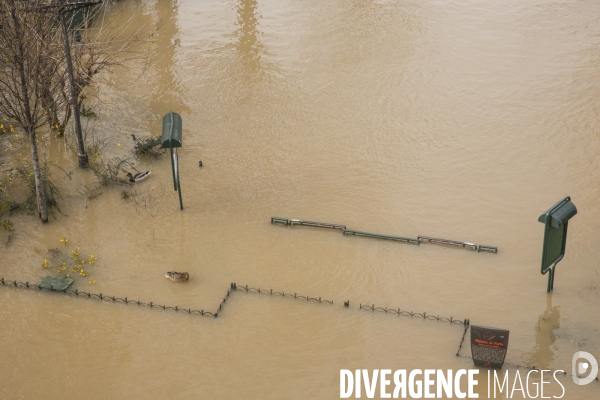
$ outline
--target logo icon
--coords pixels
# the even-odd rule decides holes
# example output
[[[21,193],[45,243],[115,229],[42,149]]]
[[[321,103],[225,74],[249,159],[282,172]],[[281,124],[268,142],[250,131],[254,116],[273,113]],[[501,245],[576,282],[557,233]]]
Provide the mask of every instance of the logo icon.
[[[586,385],[590,383],[595,379],[598,374],[598,368],[599,368],[597,360],[589,353],[583,351],[579,351],[574,354],[572,360],[572,370],[574,383],[578,385]],[[587,377],[581,378],[577,375],[582,375],[589,371],[589,375]]]

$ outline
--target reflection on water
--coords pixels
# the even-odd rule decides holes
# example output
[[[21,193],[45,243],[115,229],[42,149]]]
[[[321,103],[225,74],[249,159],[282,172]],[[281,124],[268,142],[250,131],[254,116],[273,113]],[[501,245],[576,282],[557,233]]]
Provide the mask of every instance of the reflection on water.
[[[259,16],[256,0],[240,0],[237,9],[237,24],[239,28],[236,33],[237,39],[236,49],[240,59],[242,60],[246,68],[252,71],[256,70],[260,67],[261,53],[264,46],[258,39],[259,32],[258,29],[259,24],[258,20]]]
[[[535,367],[541,369],[549,368],[555,359],[554,352],[556,349],[555,343],[556,337],[554,331],[560,328],[560,306],[552,306],[552,294],[547,294],[547,306],[545,311],[539,318],[535,326],[535,345],[531,352],[527,354],[525,359],[526,365]]]
[[[159,51],[154,62],[154,78],[152,84],[154,88],[150,101],[150,107],[152,111],[161,116],[169,111],[169,109],[180,113],[188,111],[184,100],[186,92],[182,89],[180,79],[177,74],[176,68],[177,64],[177,50],[179,47],[179,35],[178,20],[179,4],[175,1],[171,2],[157,2],[155,5],[155,17],[160,25],[160,29],[156,35],[156,47]]]

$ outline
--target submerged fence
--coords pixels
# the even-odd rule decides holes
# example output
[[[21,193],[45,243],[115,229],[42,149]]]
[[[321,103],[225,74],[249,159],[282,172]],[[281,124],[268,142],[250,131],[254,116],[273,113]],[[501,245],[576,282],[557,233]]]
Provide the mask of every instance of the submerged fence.
[[[335,301],[325,299],[321,297],[315,297],[300,295],[296,293],[275,291],[272,289],[264,289],[251,287],[247,285],[239,285],[232,283],[215,311],[210,311],[200,310],[176,306],[168,306],[152,302],[145,302],[124,297],[119,297],[97,293],[86,292],[75,289],[55,290],[51,288],[44,288],[38,285],[12,280],[7,280],[4,278],[0,278],[0,285],[10,287],[34,290],[45,292],[52,292],[99,300],[105,302],[132,304],[143,307],[162,310],[169,310],[208,317],[218,317],[227,301],[233,292],[238,292],[253,293],[272,296],[287,297],[316,303],[333,305]],[[359,303],[359,310],[369,310],[373,312],[382,312],[388,314],[400,316],[408,316],[412,318],[420,318],[427,320],[450,323],[450,325],[457,324],[468,326],[470,320],[466,319],[462,320],[451,317],[447,318],[425,313],[425,312],[420,313],[396,308],[389,308],[377,307],[374,305],[369,306]],[[343,304],[344,309],[350,307],[350,301],[346,300]]]
[[[244,291],[247,293],[255,293],[268,295],[275,296],[288,297],[296,299],[303,299],[307,301],[312,301],[320,303],[324,303],[333,304],[333,300],[326,300],[319,297],[318,298],[307,296],[299,295],[296,293],[289,293],[274,291],[271,289],[265,290],[265,289],[249,287],[248,285],[243,286],[239,286],[235,283],[231,283],[231,289],[236,290]]]
[[[451,246],[473,250],[479,252],[484,252],[497,253],[498,249],[497,247],[445,239],[436,238],[425,236],[417,236],[417,238],[410,238],[406,237],[382,234],[347,229],[345,225],[321,222],[294,219],[290,219],[278,217],[271,217],[271,224],[280,224],[286,226],[292,226],[296,225],[323,228],[327,228],[341,230],[344,235],[360,236],[401,242],[411,244],[419,245],[422,243],[430,243]]]
[[[316,297],[305,296],[294,293],[257,288],[232,283],[217,308],[214,312],[174,306],[168,306],[150,302],[144,302],[126,297],[118,297],[82,291],[75,289],[56,290],[44,288],[34,284],[0,278],[0,286],[27,289],[35,291],[60,293],[107,302],[129,304],[160,310],[168,310],[214,318],[218,317],[227,301],[233,292],[255,293],[261,295],[287,297],[322,304],[334,305],[334,301]],[[399,316],[404,316],[448,323],[452,325],[462,325],[464,329],[456,356],[471,359],[471,356],[460,354],[470,323],[470,319],[456,319],[452,317],[447,318],[425,313],[421,313],[395,308],[378,307],[374,305],[366,305],[359,303],[358,310],[365,310]],[[541,370],[539,368],[506,362],[503,365],[518,369],[533,370]],[[543,368],[544,371],[563,371],[563,375],[575,376],[571,374],[567,374],[566,370]],[[343,303],[344,308],[350,308],[350,301],[348,300]]]
[[[152,302],[145,302],[128,298],[129,297],[118,297],[109,295],[105,295],[101,293],[94,293],[82,291],[75,289],[56,290],[51,288],[44,288],[38,285],[32,284],[28,282],[21,282],[13,280],[7,280],[4,278],[0,278],[0,285],[5,286],[35,290],[46,292],[63,293],[69,295],[85,297],[92,299],[96,299],[107,302],[130,304],[146,307],[154,309],[169,310],[185,312],[202,316],[213,317],[217,317],[223,306],[231,294],[229,289],[219,305],[216,311],[212,312],[203,310],[204,309],[199,310],[175,306],[168,306]]]
[[[421,318],[425,320],[433,320],[443,322],[448,322],[451,324],[460,324],[466,326],[470,323],[468,319],[461,320],[450,317],[448,318],[437,315],[432,315],[425,312],[419,313],[410,311],[402,310],[399,308],[396,309],[379,307],[360,304],[360,309],[364,309],[381,312],[399,315],[412,317]]]

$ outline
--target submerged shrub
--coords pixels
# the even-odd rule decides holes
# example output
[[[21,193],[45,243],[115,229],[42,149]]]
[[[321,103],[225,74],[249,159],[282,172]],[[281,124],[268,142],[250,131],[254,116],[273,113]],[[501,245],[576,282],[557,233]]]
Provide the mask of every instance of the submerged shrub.
[[[162,136],[160,135],[154,138],[146,138],[140,139],[136,138],[136,136],[132,134],[131,136],[134,142],[134,150],[137,156],[149,156],[157,158],[163,153],[163,149],[160,147],[162,143]]]

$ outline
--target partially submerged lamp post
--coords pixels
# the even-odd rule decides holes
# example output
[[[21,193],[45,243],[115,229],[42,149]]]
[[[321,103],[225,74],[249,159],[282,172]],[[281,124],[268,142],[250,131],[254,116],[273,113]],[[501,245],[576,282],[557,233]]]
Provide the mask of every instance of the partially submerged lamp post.
[[[554,276],[556,264],[563,259],[565,252],[568,222],[577,212],[575,205],[570,201],[570,197],[568,196],[563,199],[554,205],[539,217],[538,221],[545,224],[545,229],[541,268],[541,275],[548,273],[548,281],[547,292],[553,291]]]
[[[170,153],[173,176],[174,190],[178,192],[179,195],[180,209],[183,210],[182,198],[180,185],[178,161],[177,148],[182,146],[182,119],[180,115],[171,111],[163,117],[162,134],[162,141],[161,148],[170,148]]]

